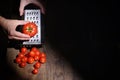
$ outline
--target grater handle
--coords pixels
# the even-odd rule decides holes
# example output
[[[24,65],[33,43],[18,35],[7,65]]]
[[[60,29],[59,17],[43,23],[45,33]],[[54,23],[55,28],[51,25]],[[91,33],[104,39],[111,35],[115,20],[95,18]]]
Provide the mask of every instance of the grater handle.
[[[29,5],[25,6],[24,10],[27,9],[40,9],[38,6],[31,3],[32,4],[27,4]]]

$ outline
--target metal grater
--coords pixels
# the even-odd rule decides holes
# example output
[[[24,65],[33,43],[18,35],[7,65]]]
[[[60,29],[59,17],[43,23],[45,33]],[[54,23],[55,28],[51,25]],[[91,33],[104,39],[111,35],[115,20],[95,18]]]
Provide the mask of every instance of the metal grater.
[[[24,20],[27,21],[34,22],[38,27],[38,33],[33,37],[31,37],[29,41],[23,41],[23,45],[40,45],[41,43],[41,18],[40,9],[27,9],[29,10],[25,10],[24,16]]]

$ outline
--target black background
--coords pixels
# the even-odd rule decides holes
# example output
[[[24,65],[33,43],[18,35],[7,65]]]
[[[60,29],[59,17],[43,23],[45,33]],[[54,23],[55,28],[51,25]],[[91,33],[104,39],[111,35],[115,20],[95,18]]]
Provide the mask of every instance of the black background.
[[[119,27],[117,21],[118,23],[118,5],[117,1],[107,0],[80,0],[79,2],[76,0],[71,1],[67,0],[63,0],[57,1],[52,0],[48,1],[47,2],[47,10],[46,31],[47,39],[51,44],[51,45],[59,51],[61,51],[62,55],[71,63],[76,71],[82,76],[84,80],[103,80],[114,79],[118,78],[119,69],[118,65],[119,65]]]

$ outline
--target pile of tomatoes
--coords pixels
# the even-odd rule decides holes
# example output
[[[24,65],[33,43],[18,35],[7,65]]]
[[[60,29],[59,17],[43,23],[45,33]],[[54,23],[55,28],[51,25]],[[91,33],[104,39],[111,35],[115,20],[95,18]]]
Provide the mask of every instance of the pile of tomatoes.
[[[46,61],[46,54],[38,49],[39,48],[33,47],[29,50],[25,47],[21,47],[23,48],[20,48],[20,50],[18,54],[15,59],[15,64],[16,62],[19,66],[19,67],[23,68],[28,64],[33,64],[34,69],[33,69],[32,73],[35,74],[37,74],[39,69],[41,66],[42,63],[43,65]]]

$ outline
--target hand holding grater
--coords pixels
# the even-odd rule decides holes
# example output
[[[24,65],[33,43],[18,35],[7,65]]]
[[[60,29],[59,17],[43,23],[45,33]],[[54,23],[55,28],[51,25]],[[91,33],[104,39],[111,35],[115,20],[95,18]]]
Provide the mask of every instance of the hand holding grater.
[[[24,41],[18,41],[17,46],[24,46],[29,47],[34,46],[38,47],[36,46],[41,46],[42,44],[42,31],[43,33],[42,29],[42,25],[41,16],[42,18],[41,14],[40,9],[36,6],[33,4],[29,4],[29,5],[25,7],[24,11],[24,15],[22,17],[23,20],[35,23],[36,24],[38,29],[38,33],[36,33],[36,35],[32,37],[28,40]],[[22,31],[23,24],[22,26],[18,26],[16,30],[22,32],[21,29]]]

